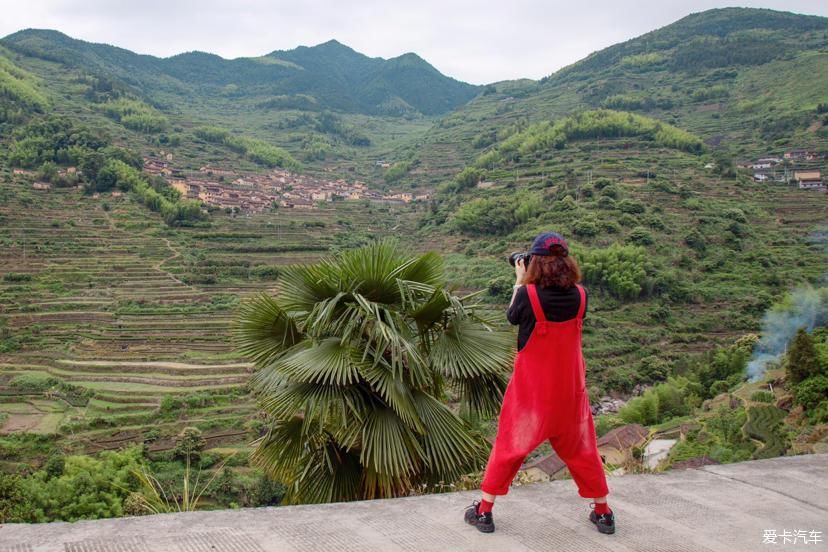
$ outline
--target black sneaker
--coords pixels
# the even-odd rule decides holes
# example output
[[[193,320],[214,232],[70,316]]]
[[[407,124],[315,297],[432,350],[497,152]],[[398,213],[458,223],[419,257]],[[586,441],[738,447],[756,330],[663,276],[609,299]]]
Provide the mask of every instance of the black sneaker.
[[[479,501],[475,501],[465,510],[465,514],[464,516],[465,522],[476,527],[480,531],[484,533],[492,533],[495,529],[492,513],[488,512],[482,514],[478,513],[479,505]]]
[[[614,534],[615,530],[615,523],[613,511],[605,514],[595,514],[594,503],[590,505],[593,509],[590,513],[589,518],[590,521],[595,524],[599,532],[605,534]]]

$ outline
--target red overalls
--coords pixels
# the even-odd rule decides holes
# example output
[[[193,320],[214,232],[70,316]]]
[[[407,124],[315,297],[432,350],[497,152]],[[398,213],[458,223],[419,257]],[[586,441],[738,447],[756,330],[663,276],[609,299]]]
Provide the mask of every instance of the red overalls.
[[[498,431],[481,486],[483,492],[494,495],[506,495],[511,483],[528,454],[547,439],[561,459],[566,463],[582,497],[595,498],[606,496],[608,492],[603,466],[596,444],[596,436],[588,397],[585,386],[585,365],[582,352],[581,334],[585,304],[585,295],[582,286],[577,286],[580,296],[580,306],[576,318],[561,322],[546,321],[535,285],[526,285],[536,322],[529,340],[516,356],[512,376],[505,393],[499,419]]]

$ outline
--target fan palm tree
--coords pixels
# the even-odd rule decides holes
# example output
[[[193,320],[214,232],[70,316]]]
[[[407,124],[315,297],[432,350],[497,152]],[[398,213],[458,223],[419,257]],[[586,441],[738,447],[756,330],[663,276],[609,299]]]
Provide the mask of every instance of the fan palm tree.
[[[399,496],[426,485],[457,481],[460,476],[480,469],[489,451],[486,441],[473,428],[474,422],[497,413],[508,377],[511,352],[510,334],[494,329],[493,322],[480,315],[468,299],[454,296],[446,287],[442,259],[433,253],[416,256],[400,253],[398,242],[383,240],[310,265],[293,266],[283,270],[277,299],[264,294],[242,303],[232,330],[237,348],[255,363],[257,370],[250,381],[257,400],[269,420],[268,431],[255,441],[251,461],[288,486],[286,502],[314,503]],[[457,400],[456,412],[446,405],[450,397]]]

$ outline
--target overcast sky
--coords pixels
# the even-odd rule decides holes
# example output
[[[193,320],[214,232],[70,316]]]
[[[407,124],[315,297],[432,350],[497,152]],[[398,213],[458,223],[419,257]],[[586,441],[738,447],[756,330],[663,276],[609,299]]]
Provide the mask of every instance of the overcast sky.
[[[0,0],[0,37],[25,28],[51,28],[86,41],[109,43],[140,53],[164,57],[192,50],[208,51],[226,58],[263,55],[272,51],[319,44],[333,38],[369,56],[389,58],[411,51],[420,55],[446,75],[476,84],[526,77],[538,79],[580,59],[594,51],[659,28],[691,13],[734,4],[715,0],[501,0],[496,2],[488,0],[242,0],[227,1],[215,0]],[[741,5],[828,16],[828,0],[768,0],[759,2],[741,1]]]

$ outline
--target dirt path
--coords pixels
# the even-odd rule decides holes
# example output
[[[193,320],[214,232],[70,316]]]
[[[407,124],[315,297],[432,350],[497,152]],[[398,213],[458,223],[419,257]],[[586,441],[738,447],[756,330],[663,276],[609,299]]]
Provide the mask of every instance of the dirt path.
[[[153,265],[153,269],[163,273],[176,282],[194,291],[198,292],[199,290],[193,286],[184,282],[172,273],[162,268],[165,263],[181,256],[181,252],[174,247],[169,239],[165,237],[161,237],[161,239],[172,253],[172,255],[160,260]]]
[[[138,367],[153,367],[178,369],[199,368],[249,368],[254,365],[247,363],[211,364],[207,365],[182,363],[178,362],[152,361],[143,362],[137,361],[85,361],[62,359],[57,361],[58,363],[79,366],[105,366]]]

